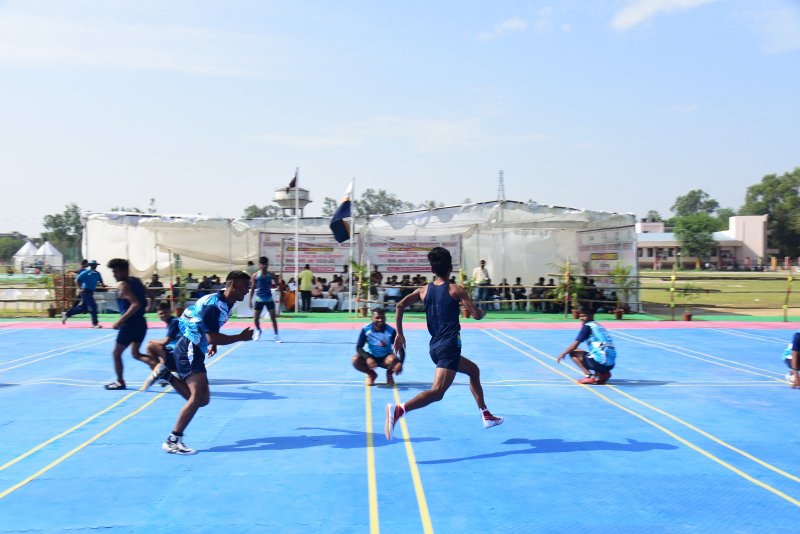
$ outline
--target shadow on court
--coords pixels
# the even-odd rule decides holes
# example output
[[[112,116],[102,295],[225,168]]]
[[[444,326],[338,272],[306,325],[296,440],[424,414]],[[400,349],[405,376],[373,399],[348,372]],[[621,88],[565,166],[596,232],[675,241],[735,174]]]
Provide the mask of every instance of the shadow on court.
[[[672,381],[646,380],[611,379],[608,383],[608,385],[613,386],[619,386],[624,388],[629,387],[637,387],[660,386],[675,383]]]
[[[252,400],[279,400],[286,399],[289,397],[276,395],[269,391],[264,391],[247,387],[240,388],[246,392],[212,391],[210,396],[214,399]]]
[[[328,446],[341,449],[350,449],[365,448],[368,433],[361,431],[354,431],[343,429],[337,429],[310,427],[301,427],[296,430],[317,430],[339,433],[335,434],[284,436],[266,437],[242,440],[238,440],[235,444],[212,447],[200,452],[237,452],[300,449],[313,447]],[[381,433],[372,433],[373,447],[379,447],[391,445]],[[412,444],[439,440],[439,438],[420,437],[411,439]]]
[[[604,441],[566,441],[562,439],[544,439],[534,440],[522,438],[512,438],[502,443],[509,445],[530,445],[526,448],[502,451],[466,457],[450,458],[435,460],[418,461],[417,464],[442,464],[473,460],[481,460],[521,454],[562,453],[592,451],[603,450],[629,452],[644,452],[657,449],[668,450],[676,450],[677,446],[664,443],[642,442],[626,438],[627,443],[620,443]]]

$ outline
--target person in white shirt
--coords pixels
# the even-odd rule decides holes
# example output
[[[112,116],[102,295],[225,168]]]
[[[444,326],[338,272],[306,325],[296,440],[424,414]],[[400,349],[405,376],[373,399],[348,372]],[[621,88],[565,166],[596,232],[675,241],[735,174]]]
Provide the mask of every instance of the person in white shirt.
[[[488,288],[486,287],[490,282],[490,277],[488,271],[485,267],[486,263],[485,260],[480,260],[480,266],[475,268],[472,274],[472,280],[477,287],[477,291],[476,300],[477,298],[479,308],[486,310],[488,307],[488,303],[482,302],[487,300],[488,292]]]

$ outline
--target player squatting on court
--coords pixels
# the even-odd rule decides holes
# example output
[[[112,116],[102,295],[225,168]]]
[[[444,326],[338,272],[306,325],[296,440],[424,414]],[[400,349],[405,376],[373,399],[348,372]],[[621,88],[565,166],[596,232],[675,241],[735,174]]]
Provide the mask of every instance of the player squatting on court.
[[[611,377],[611,371],[615,366],[616,352],[612,338],[606,329],[601,325],[593,320],[593,311],[586,309],[581,309],[579,313],[579,319],[582,323],[582,327],[573,343],[568,346],[557,358],[558,364],[568,354],[579,369],[586,375],[578,381],[579,383],[601,385],[606,383]],[[584,340],[588,345],[588,351],[577,348]]]
[[[403,358],[396,355],[393,351],[393,346],[396,336],[396,332],[394,328],[386,324],[385,310],[377,308],[372,311],[372,322],[361,329],[356,346],[357,353],[352,357],[352,364],[355,369],[368,375],[370,385],[374,385],[377,375],[374,369],[378,367],[386,369],[386,385],[394,385],[393,375],[402,373]]]
[[[481,412],[484,429],[501,424],[504,418],[492,415],[484,401],[479,367],[461,354],[460,324],[459,320],[461,304],[465,307],[473,317],[480,321],[484,314],[473,302],[462,286],[448,282],[452,269],[452,256],[446,248],[434,247],[427,255],[435,278],[433,282],[404,297],[396,306],[396,323],[397,335],[394,343],[395,353],[405,350],[405,341],[402,325],[403,313],[405,308],[419,302],[424,304],[428,330],[431,336],[429,347],[430,356],[436,366],[434,380],[430,390],[422,392],[403,404],[386,404],[385,434],[388,440],[392,440],[395,424],[406,413],[442,399],[455,378],[456,372],[468,374],[470,383],[470,390]]]

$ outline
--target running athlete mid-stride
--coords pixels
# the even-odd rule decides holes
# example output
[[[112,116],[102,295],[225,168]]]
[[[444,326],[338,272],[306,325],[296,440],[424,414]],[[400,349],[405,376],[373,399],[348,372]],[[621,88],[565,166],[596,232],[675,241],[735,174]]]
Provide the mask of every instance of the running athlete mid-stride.
[[[396,306],[396,325],[397,335],[394,343],[395,353],[406,349],[402,325],[404,309],[418,302],[423,302],[426,314],[428,330],[431,336],[429,348],[431,358],[436,365],[434,380],[430,390],[422,392],[405,403],[397,405],[386,404],[385,436],[391,442],[396,422],[406,413],[440,400],[453,382],[456,372],[468,374],[470,382],[470,390],[481,412],[483,427],[488,428],[501,424],[505,419],[492,415],[486,406],[480,381],[480,369],[475,363],[461,355],[460,325],[459,318],[461,304],[479,321],[484,315],[483,311],[477,308],[463,287],[449,282],[449,278],[452,271],[452,256],[446,248],[435,247],[428,252],[428,259],[435,277],[433,282],[404,297]]]

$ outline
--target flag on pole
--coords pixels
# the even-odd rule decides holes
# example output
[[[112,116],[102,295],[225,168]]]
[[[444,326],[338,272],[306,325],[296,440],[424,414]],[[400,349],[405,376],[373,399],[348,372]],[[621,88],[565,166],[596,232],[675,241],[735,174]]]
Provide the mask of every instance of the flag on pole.
[[[290,189],[295,188],[297,183],[298,173],[299,167],[295,172],[294,176],[286,189],[287,194],[288,193]]]
[[[351,182],[348,186],[342,199],[330,222],[330,227],[337,242],[341,243],[350,239],[351,233],[350,221],[348,220],[351,216],[351,200],[353,183]]]

